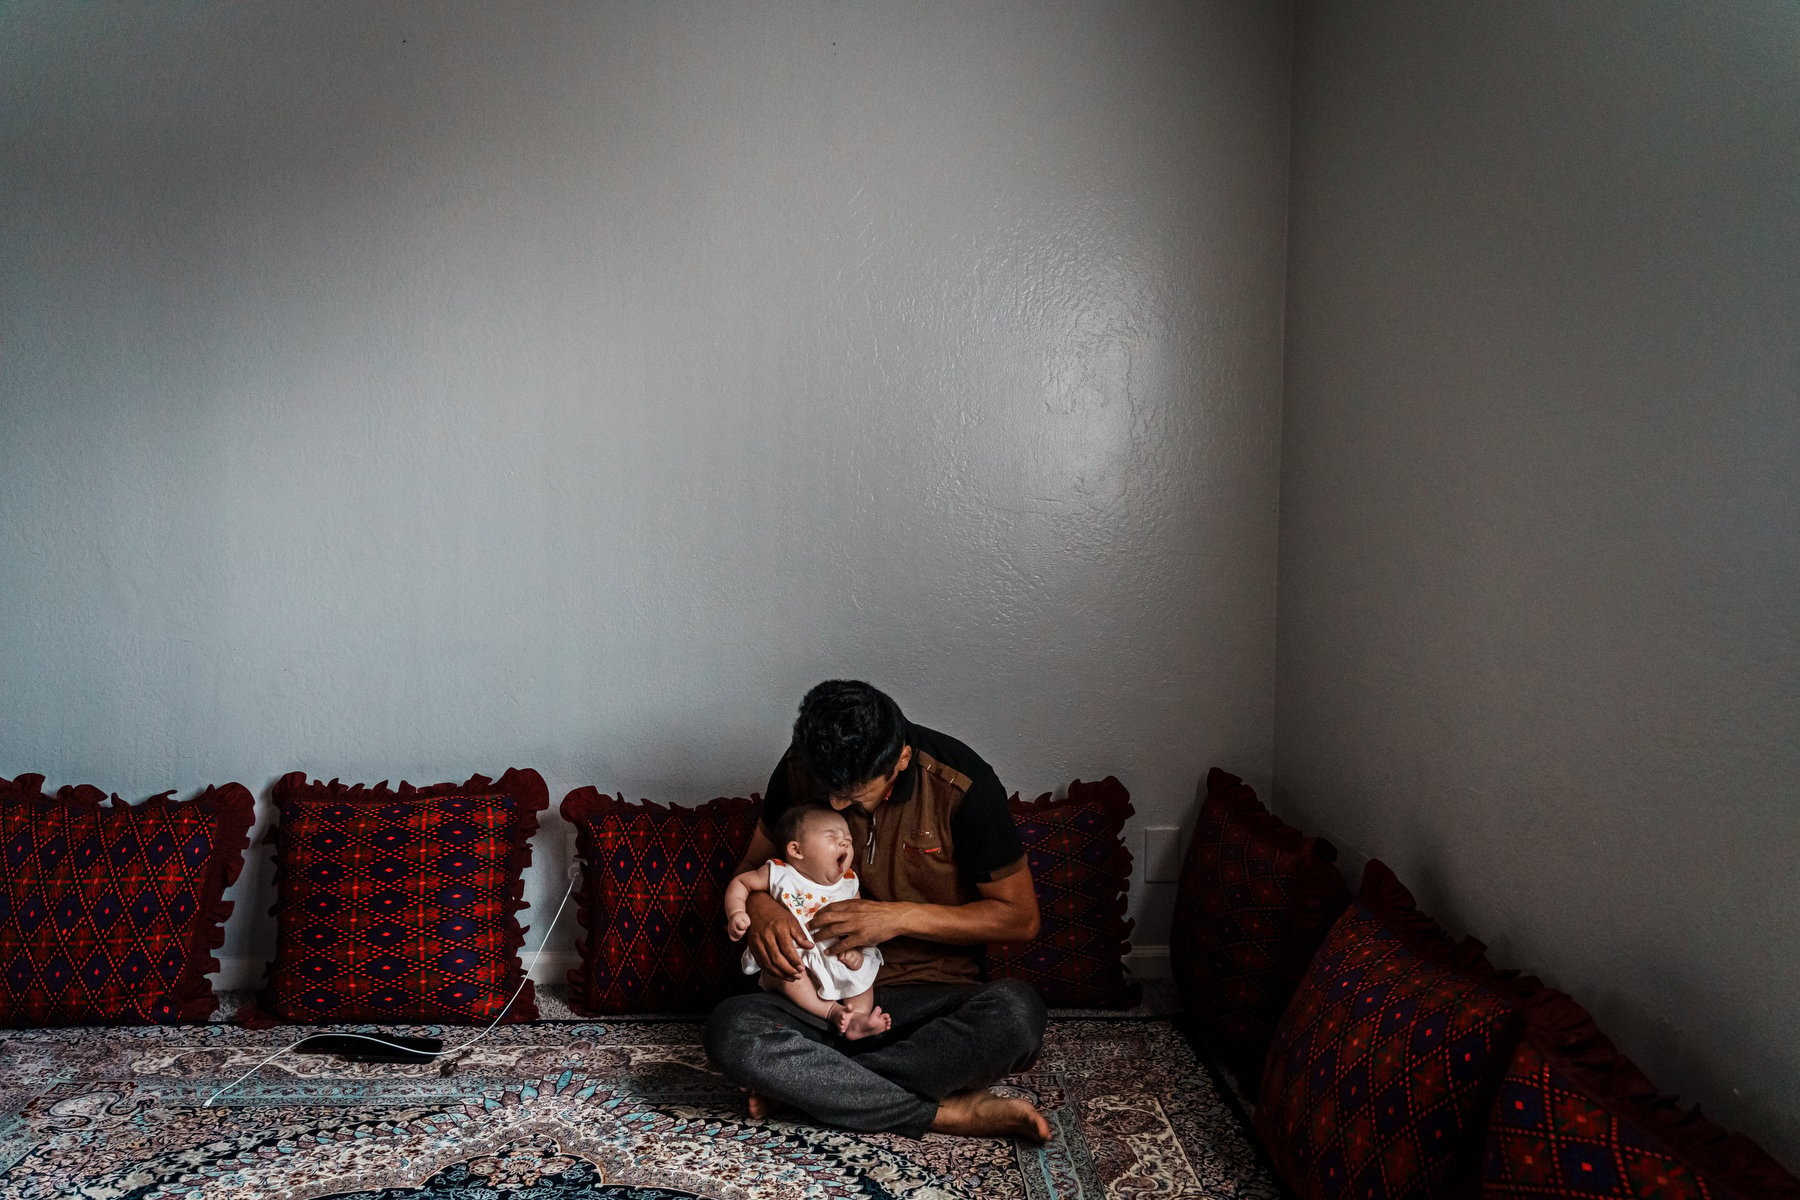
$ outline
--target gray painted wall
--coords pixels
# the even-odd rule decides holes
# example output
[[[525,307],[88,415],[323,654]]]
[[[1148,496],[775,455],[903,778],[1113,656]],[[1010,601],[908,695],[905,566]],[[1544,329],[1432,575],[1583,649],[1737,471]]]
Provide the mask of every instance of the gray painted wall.
[[[1784,2],[1689,5],[1356,3],[1305,3],[1298,17],[1280,570],[1277,778],[1284,812],[1394,866],[1431,912],[1490,941],[1499,962],[1534,967],[1581,999],[1650,1075],[1800,1166],[1800,568],[1800,7]]]
[[[116,6],[13,3],[0,8],[0,671],[0,772],[95,784],[131,797],[236,778],[260,792],[281,772],[422,782],[535,765],[559,797],[582,783],[681,803],[762,787],[806,685],[842,673],[879,681],[918,719],[963,736],[1026,795],[1117,772],[1147,825],[1182,821],[1207,763],[1225,761],[1267,781],[1271,751],[1289,9],[1269,4],[890,5],[787,0],[765,4]],[[248,872],[225,953],[253,957],[269,948],[267,868]],[[1164,941],[1169,887],[1136,887],[1143,943]],[[529,885],[537,920],[562,884],[561,866]],[[540,845],[562,857],[560,825]]]

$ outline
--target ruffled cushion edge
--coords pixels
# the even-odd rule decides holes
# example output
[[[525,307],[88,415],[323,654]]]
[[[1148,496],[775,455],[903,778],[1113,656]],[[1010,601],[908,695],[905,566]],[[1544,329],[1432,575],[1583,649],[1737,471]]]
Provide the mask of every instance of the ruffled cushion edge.
[[[1435,919],[1420,911],[1412,894],[1385,863],[1378,859],[1369,859],[1356,900],[1378,914],[1420,958],[1461,975],[1522,1009],[1548,991],[1540,981],[1517,970],[1497,968],[1486,958],[1486,944],[1471,935],[1458,940],[1445,931]]]

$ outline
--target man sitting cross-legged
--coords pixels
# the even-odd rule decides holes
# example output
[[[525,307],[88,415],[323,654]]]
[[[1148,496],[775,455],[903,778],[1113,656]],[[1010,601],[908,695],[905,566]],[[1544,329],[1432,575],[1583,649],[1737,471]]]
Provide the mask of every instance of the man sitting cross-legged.
[[[873,1001],[892,1020],[890,1031],[851,1041],[774,990],[732,998],[717,1006],[706,1027],[706,1050],[729,1077],[750,1089],[753,1116],[785,1103],[826,1122],[857,1130],[1017,1137],[1041,1143],[1051,1135],[1047,1120],[1027,1100],[995,1095],[988,1086],[1031,1061],[1041,1044],[1046,1008],[1031,986],[1015,979],[983,984],[978,977],[983,944],[1029,940],[1038,930],[1039,914],[1030,872],[997,776],[978,755],[953,738],[907,722],[892,699],[864,682],[830,681],[814,687],[802,701],[792,744],[771,775],[759,824],[739,871],[755,870],[776,854],[772,830],[791,805],[826,802],[848,822],[862,898],[827,904],[809,922],[814,936],[836,948],[879,946],[883,959]],[[788,908],[763,890],[748,894],[746,945],[768,979],[798,980],[812,942]]]

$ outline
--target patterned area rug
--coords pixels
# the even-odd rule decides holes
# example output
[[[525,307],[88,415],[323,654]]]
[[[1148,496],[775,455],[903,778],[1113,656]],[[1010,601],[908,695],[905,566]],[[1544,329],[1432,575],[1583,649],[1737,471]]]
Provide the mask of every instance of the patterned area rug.
[[[993,1140],[854,1134],[787,1120],[749,1121],[737,1091],[706,1064],[697,1023],[673,1020],[573,1021],[502,1027],[449,1064],[429,1066],[346,1064],[328,1057],[284,1057],[207,1108],[205,1098],[273,1051],[310,1031],[289,1026],[255,1032],[233,1026],[5,1032],[0,1039],[0,1197],[136,1200],[183,1196],[364,1200],[739,1200],[833,1198],[1096,1200],[1101,1197],[1209,1197],[1271,1200],[1279,1195],[1218,1086],[1173,1025],[1163,1019],[1054,1019],[1039,1062],[1001,1087],[1037,1101],[1052,1121],[1056,1138],[1044,1149]]]

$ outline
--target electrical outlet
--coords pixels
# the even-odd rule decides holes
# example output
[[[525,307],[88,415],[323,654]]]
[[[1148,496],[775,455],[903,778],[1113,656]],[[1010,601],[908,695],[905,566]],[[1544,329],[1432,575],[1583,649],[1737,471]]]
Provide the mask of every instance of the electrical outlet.
[[[1171,826],[1151,826],[1144,829],[1144,857],[1145,872],[1143,877],[1146,882],[1163,883],[1178,881],[1181,862],[1180,828]]]

